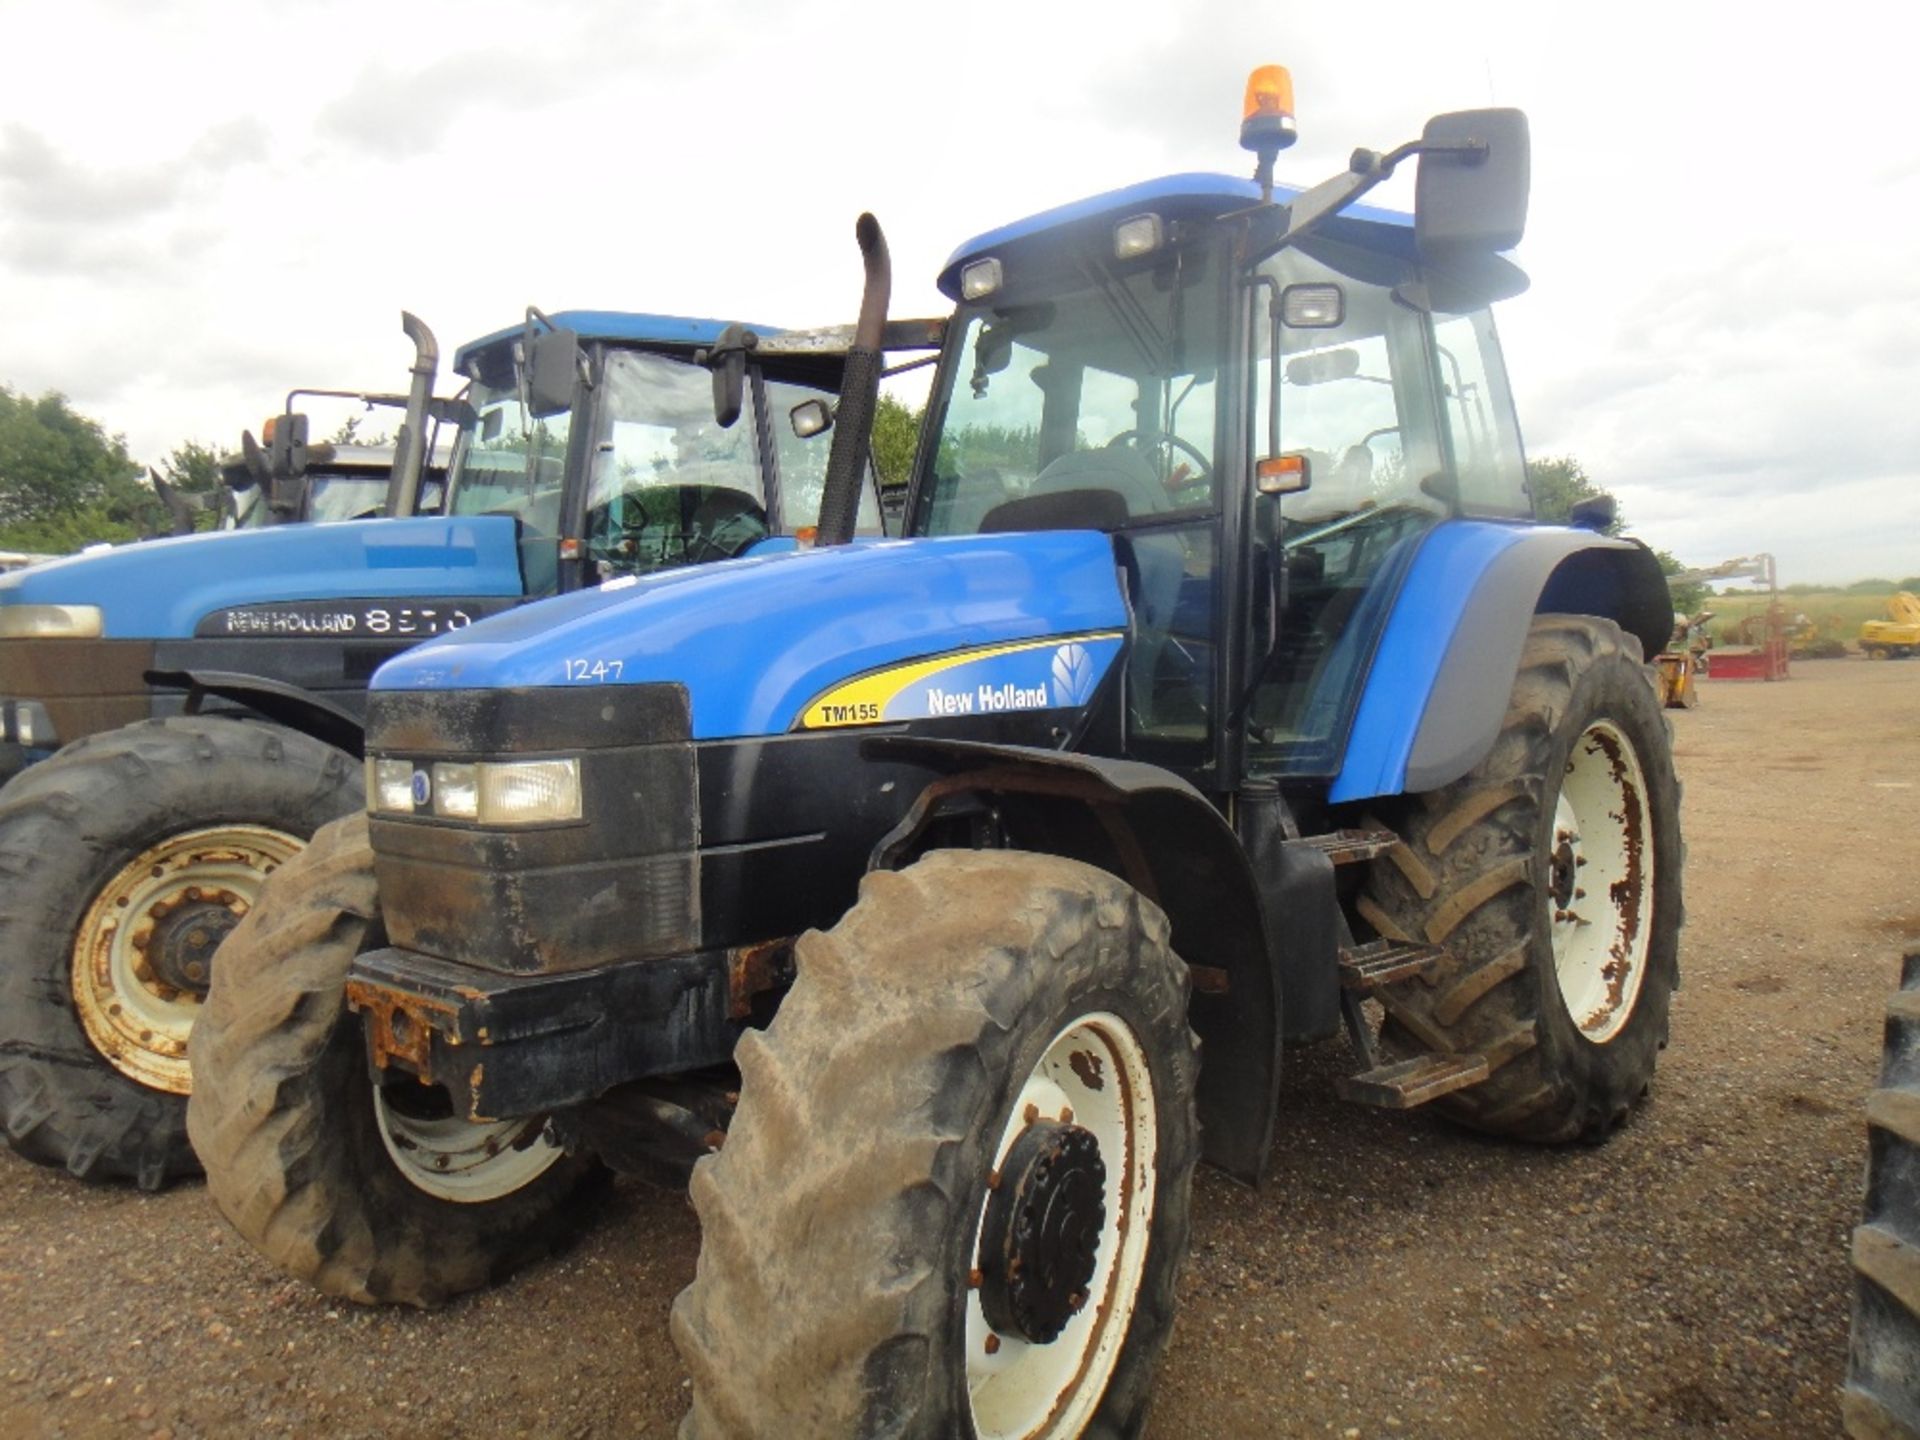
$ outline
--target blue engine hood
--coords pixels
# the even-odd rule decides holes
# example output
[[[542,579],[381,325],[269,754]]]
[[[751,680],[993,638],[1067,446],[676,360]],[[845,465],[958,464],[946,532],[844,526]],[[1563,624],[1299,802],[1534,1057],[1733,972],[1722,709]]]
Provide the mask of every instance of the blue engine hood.
[[[508,516],[385,519],[201,534],[144,542],[58,560],[0,577],[0,604],[62,603],[100,606],[107,638],[179,638],[191,636],[200,617],[222,607],[273,601],[460,596],[516,596],[523,593],[515,521]]]
[[[774,734],[790,730],[806,703],[838,683],[902,662],[974,648],[1127,628],[1128,616],[1110,537],[1090,532],[1048,532],[891,541],[767,555],[687,569],[522,607],[402,654],[378,669],[371,685],[376,692],[679,682],[689,689],[696,740]]]

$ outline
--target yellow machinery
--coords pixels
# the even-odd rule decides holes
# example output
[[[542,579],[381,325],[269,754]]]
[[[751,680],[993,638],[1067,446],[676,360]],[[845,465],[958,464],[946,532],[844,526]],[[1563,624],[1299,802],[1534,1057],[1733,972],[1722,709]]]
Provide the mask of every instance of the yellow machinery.
[[[1888,598],[1886,605],[1886,620],[1866,621],[1861,627],[1860,644],[1863,651],[1872,659],[1903,658],[1920,651],[1920,598],[1911,592],[1902,591]]]

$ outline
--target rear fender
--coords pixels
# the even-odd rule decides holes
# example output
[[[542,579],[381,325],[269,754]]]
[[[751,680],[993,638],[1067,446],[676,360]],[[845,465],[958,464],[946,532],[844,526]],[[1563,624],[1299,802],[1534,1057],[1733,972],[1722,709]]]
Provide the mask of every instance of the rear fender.
[[[1537,613],[1574,613],[1613,619],[1651,656],[1662,650],[1672,628],[1671,600],[1657,560],[1643,544],[1573,529],[1462,522],[1440,527],[1426,539],[1387,621],[1360,701],[1342,765],[1327,797],[1333,804],[1438,789],[1470,771],[1484,758],[1497,736],[1530,625]]]
[[[1189,783],[1153,765],[1042,749],[889,735],[867,741],[862,751],[871,758],[920,764],[940,774],[874,852],[872,868],[893,868],[910,860],[937,808],[959,796],[990,798],[1017,844],[1080,860],[1120,876],[1161,907],[1171,923],[1172,945],[1193,973],[1188,1019],[1204,1044],[1198,1095],[1205,1159],[1240,1180],[1256,1184],[1266,1163],[1277,1104],[1281,1039],[1280,1003],[1258,889],[1244,850],[1225,818]]]

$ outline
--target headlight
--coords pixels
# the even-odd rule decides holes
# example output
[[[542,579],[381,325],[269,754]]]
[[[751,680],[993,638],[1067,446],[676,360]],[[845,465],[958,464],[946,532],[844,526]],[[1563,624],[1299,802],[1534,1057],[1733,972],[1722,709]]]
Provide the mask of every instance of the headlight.
[[[90,605],[36,604],[0,605],[0,638],[98,638],[104,634],[103,613],[99,607]]]
[[[368,758],[366,787],[370,808],[377,811],[411,813],[413,809],[412,791],[413,765],[405,760]]]
[[[583,818],[580,763],[577,758],[516,761],[426,762],[370,757],[367,762],[369,806],[375,813],[408,816],[429,816],[503,826],[565,822]]]

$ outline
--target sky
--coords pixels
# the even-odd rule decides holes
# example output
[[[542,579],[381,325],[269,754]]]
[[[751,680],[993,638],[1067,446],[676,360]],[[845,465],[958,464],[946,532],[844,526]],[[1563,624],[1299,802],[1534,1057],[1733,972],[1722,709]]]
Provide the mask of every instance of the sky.
[[[297,386],[404,390],[411,355],[398,312],[415,310],[451,350],[540,306],[695,313],[792,326],[850,321],[859,296],[854,217],[871,208],[886,226],[895,262],[895,315],[943,312],[933,276],[960,241],[1025,214],[1168,171],[1249,169],[1236,132],[1246,71],[1268,61],[1293,70],[1302,141],[1280,158],[1281,179],[1309,184],[1338,171],[1355,145],[1390,149],[1438,112],[1496,103],[1524,108],[1532,125],[1533,195],[1521,261],[1533,286],[1497,311],[1530,454],[1571,455],[1619,498],[1635,532],[1695,565],[1769,550],[1785,583],[1920,574],[1920,124],[1910,100],[1920,13],[1844,0],[1813,6],[1497,3],[971,0],[964,4],[646,0],[416,1],[0,0],[9,60],[0,93],[0,382],[31,393],[56,388],[152,463],[189,438],[229,448]],[[1398,179],[1374,198],[1410,206],[1411,186]]]

